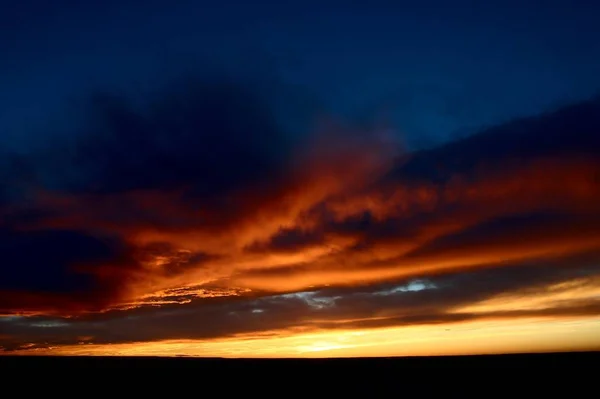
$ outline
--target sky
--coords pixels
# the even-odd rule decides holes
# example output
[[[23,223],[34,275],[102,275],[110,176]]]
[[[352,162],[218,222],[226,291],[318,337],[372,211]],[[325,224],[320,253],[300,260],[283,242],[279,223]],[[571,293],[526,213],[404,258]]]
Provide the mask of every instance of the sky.
[[[137,1],[3,0],[0,24],[0,354],[59,354],[269,357],[388,356],[526,352],[600,349],[600,96],[600,31],[595,21],[599,6],[584,1],[496,1],[344,2],[340,1],[268,2]]]

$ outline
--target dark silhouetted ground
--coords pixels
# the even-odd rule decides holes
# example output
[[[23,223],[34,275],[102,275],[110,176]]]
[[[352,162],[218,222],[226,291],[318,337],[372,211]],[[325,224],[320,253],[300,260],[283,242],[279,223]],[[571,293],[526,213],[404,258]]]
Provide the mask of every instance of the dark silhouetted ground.
[[[277,359],[269,360],[247,359],[129,357],[0,357],[0,375],[6,399],[16,392],[25,398],[52,396],[86,398],[96,397],[117,399],[122,396],[159,397],[191,396],[201,398],[242,398],[264,397],[316,399],[321,398],[455,398],[475,397],[480,398],[499,397],[515,399],[523,397],[543,398],[548,397],[579,398],[597,396],[597,369],[600,362],[600,352],[578,353],[443,357],[320,359]]]
[[[117,371],[122,370],[163,372],[176,371],[211,373],[215,372],[236,373],[286,372],[295,373],[327,373],[337,371],[371,374],[375,371],[382,373],[394,372],[400,370],[423,370],[427,369],[450,370],[461,368],[490,369],[496,368],[525,369],[566,368],[600,365],[600,351],[598,352],[584,352],[540,354],[483,355],[467,356],[417,357],[359,358],[303,359],[240,359],[169,357],[66,357],[18,356],[0,356],[0,369],[14,371],[25,370],[29,373],[63,372],[76,373],[86,370],[93,371]]]

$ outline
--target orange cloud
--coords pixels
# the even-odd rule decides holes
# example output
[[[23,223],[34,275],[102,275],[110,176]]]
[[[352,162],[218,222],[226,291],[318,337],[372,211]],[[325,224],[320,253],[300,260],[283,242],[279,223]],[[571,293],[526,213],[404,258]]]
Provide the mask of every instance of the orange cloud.
[[[318,138],[264,178],[211,194],[187,180],[163,186],[135,186],[103,191],[38,190],[26,202],[3,206],[0,233],[16,241],[14,247],[32,242],[53,254],[61,294],[36,281],[41,289],[24,290],[22,273],[12,279],[16,288],[0,291],[0,312],[19,317],[4,324],[13,330],[4,346],[18,349],[37,341],[67,346],[82,337],[93,337],[85,341],[97,345],[140,341],[205,340],[301,329],[303,333],[335,329],[357,329],[514,319],[590,317],[599,311],[597,296],[600,253],[600,161],[595,156],[557,151],[541,155],[491,158],[472,153],[473,165],[466,167],[447,161],[434,172],[420,170],[419,161],[436,164],[439,151],[404,154],[384,136],[356,134],[343,131]],[[14,261],[35,265],[41,259],[15,250]],[[83,279],[86,289],[71,289],[72,273]],[[68,232],[62,241],[56,239],[58,232]],[[583,282],[585,289],[568,285]],[[69,323],[70,332],[60,328]]]
[[[600,209],[600,188],[595,179],[600,173],[600,164],[594,160],[542,159],[514,168],[485,169],[467,177],[458,175],[441,184],[427,182],[406,184],[382,179],[385,168],[370,152],[362,153],[356,147],[309,157],[311,168],[290,173],[289,182],[271,191],[241,192],[223,200],[227,205],[214,211],[181,200],[182,192],[133,192],[103,196],[56,197],[44,196],[42,202],[59,216],[45,220],[43,226],[27,226],[22,228],[89,228],[123,236],[129,244],[137,266],[126,273],[127,294],[114,300],[130,302],[153,293],[188,285],[216,284],[233,289],[255,289],[275,292],[300,290],[322,286],[357,284],[382,281],[519,262],[531,259],[549,259],[600,248],[600,231],[596,228]],[[458,239],[462,235],[495,218],[538,211],[564,213],[555,220],[524,222],[520,225]],[[284,251],[269,247],[269,241],[286,231],[319,232],[314,242]],[[370,215],[370,226],[355,229],[343,225],[366,214]],[[93,271],[99,277],[117,277],[122,270],[105,267]],[[161,244],[170,250],[149,251],[153,244]],[[248,248],[261,243],[264,250],[254,252]],[[194,254],[207,254],[200,261],[194,260]]]

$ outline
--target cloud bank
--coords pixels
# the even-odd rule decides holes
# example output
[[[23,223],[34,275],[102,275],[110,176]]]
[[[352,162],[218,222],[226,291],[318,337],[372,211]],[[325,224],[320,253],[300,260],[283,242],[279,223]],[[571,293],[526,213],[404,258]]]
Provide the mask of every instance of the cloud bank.
[[[209,339],[272,331],[354,329],[495,319],[590,316],[600,314],[600,158],[600,101],[595,99],[532,118],[514,121],[434,149],[408,153],[386,129],[359,129],[339,123],[325,123],[303,137],[286,132],[256,87],[230,79],[212,82],[187,82],[141,105],[120,96],[96,94],[85,108],[85,122],[75,133],[26,153],[6,153],[1,157],[0,218],[0,345],[5,351],[81,343],[107,344],[180,339]]]

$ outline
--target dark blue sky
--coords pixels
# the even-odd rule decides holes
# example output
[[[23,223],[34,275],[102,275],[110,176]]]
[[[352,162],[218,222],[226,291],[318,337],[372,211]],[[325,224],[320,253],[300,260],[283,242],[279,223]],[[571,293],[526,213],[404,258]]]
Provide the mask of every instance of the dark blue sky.
[[[322,0],[297,2],[224,0],[219,2],[110,0],[98,1],[40,0],[0,0],[0,133],[2,146],[25,147],[43,136],[64,128],[61,122],[73,120],[72,103],[94,88],[135,90],[137,84],[148,88],[189,68],[206,54],[232,64],[235,73],[262,73],[271,68],[284,83],[298,85],[310,105],[325,112],[360,118],[387,111],[412,146],[430,145],[477,126],[492,124],[590,96],[600,89],[600,28],[596,27],[600,8],[591,1],[435,1],[404,2],[375,0],[359,2]],[[249,55],[256,65],[248,65]]]

